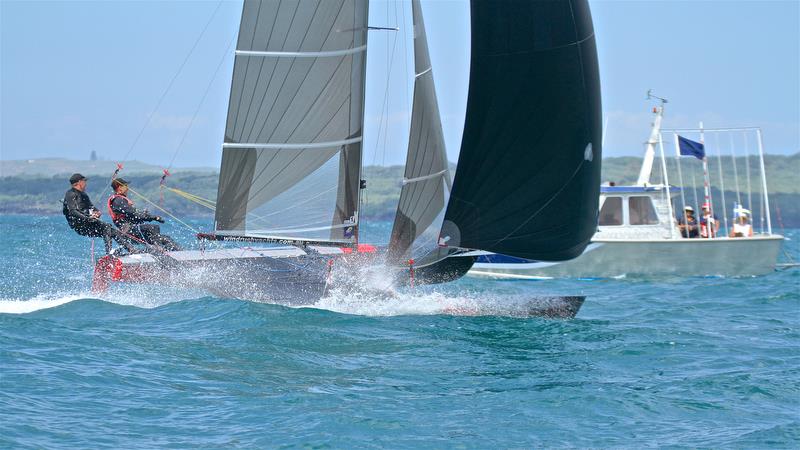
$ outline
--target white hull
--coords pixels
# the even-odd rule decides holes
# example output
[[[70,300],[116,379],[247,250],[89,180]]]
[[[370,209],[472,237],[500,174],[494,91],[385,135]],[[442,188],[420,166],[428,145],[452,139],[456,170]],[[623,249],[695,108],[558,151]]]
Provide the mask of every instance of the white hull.
[[[777,235],[744,238],[624,240],[595,239],[582,255],[572,260],[559,263],[534,262],[526,263],[476,263],[467,275],[500,278],[608,278],[626,276],[721,276],[730,277],[762,275],[774,271],[783,238]]]

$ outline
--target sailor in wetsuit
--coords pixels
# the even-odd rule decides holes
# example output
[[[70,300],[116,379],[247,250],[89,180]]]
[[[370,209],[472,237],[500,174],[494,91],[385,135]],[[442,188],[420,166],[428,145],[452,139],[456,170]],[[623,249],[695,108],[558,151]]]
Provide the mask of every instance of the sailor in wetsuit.
[[[128,187],[128,182],[121,178],[117,178],[112,181],[111,187],[115,191],[108,199],[108,209],[114,223],[122,232],[136,237],[150,244],[159,246],[168,251],[180,250],[179,246],[170,236],[161,234],[159,225],[144,223],[153,221],[165,223],[161,217],[149,214],[147,210],[141,211],[136,209],[131,200],[127,197]]]
[[[74,173],[69,180],[72,186],[65,194],[63,201],[63,212],[70,227],[80,235],[91,237],[103,237],[106,253],[110,253],[112,248],[112,238],[129,251],[133,252],[134,248],[123,234],[116,230],[109,224],[99,220],[101,212],[95,208],[85,191],[87,178],[78,173]]]

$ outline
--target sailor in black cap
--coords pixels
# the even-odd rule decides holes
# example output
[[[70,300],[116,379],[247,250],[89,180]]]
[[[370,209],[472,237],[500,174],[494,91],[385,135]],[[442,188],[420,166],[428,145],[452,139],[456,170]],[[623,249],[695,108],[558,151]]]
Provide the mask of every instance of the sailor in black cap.
[[[148,211],[135,208],[134,203],[127,197],[128,189],[128,182],[120,177],[112,180],[111,186],[113,191],[107,202],[108,210],[114,224],[125,234],[134,236],[150,244],[157,245],[168,251],[180,250],[179,246],[170,236],[161,234],[159,225],[145,223],[153,221],[164,223],[164,219],[159,216],[152,215]]]
[[[101,212],[95,208],[85,191],[87,178],[76,172],[69,179],[72,186],[65,194],[63,201],[63,212],[70,227],[80,235],[91,237],[102,237],[105,244],[106,253],[110,253],[112,248],[112,238],[129,251],[133,252],[134,248],[126,237],[110,225],[100,220]]]

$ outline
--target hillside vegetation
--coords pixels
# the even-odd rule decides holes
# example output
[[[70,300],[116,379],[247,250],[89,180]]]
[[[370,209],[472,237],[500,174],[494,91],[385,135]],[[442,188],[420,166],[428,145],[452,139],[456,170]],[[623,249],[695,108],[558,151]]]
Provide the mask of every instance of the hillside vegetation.
[[[57,214],[61,212],[61,200],[69,185],[67,179],[70,172],[79,171],[90,177],[88,192],[96,206],[105,209],[105,202],[110,192],[107,186],[116,165],[108,162],[67,160],[67,170],[59,169],[55,159],[46,160],[52,175],[42,176],[30,171],[11,176],[5,175],[11,171],[7,166],[17,167],[18,161],[0,163],[2,176],[0,180],[0,213]],[[773,224],[777,229],[782,224],[787,227],[800,227],[800,153],[788,156],[766,155],[765,160]],[[403,172],[402,166],[369,166],[364,168],[363,175],[368,183],[363,197],[362,217],[390,220],[394,216]],[[197,170],[184,169],[175,171],[168,179],[168,185],[213,201],[216,199],[218,176],[216,172],[201,168]],[[132,188],[157,204],[161,204],[160,175],[161,169],[156,166],[138,165],[127,163],[121,175],[130,182]],[[615,181],[619,185],[636,182],[642,158],[628,157],[604,158],[602,181]],[[744,157],[737,158],[735,175],[730,159],[723,161],[723,179],[727,206],[731,205],[736,196],[736,177],[741,191],[746,190],[747,182],[746,174],[747,164]],[[178,216],[212,216],[214,211],[184,199],[169,191],[163,190],[163,207]],[[680,164],[688,196],[692,196],[692,180],[702,196],[702,171],[698,160],[683,157]],[[709,167],[715,201],[722,201],[717,160],[712,160]],[[749,159],[751,177],[750,182],[754,192],[760,192],[759,163],[756,157]],[[674,157],[668,164],[670,184],[678,185]],[[156,208],[135,195],[130,196],[141,207],[148,207],[153,212]],[[660,163],[653,170],[652,182],[661,182]],[[756,214],[761,209],[759,196],[754,194],[752,208]],[[147,170],[133,172],[135,167],[143,167]],[[39,165],[35,162],[26,164]]]

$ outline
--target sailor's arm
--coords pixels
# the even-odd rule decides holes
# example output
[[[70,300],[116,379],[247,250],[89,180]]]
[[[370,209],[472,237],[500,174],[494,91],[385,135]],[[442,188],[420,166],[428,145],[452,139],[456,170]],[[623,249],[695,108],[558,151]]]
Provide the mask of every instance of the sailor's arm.
[[[98,219],[102,214],[102,213],[99,209],[95,208],[95,207],[88,196],[89,195],[84,195],[86,200],[86,202],[90,216],[93,219]]]
[[[135,222],[142,222],[155,220],[155,217],[151,215],[146,211],[141,211],[132,206],[128,201],[121,197],[117,197],[112,200],[111,207],[115,213],[123,215]]]

